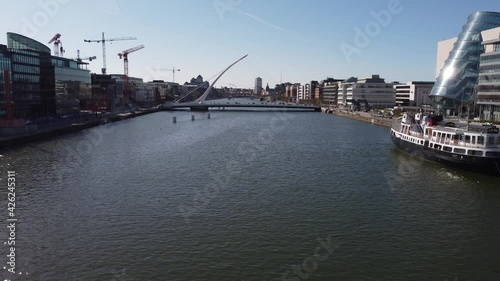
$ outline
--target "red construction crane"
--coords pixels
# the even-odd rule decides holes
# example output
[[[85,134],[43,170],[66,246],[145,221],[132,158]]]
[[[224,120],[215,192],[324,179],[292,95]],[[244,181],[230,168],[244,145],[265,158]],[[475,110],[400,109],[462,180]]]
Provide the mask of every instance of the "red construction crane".
[[[125,79],[124,88],[124,100],[125,100],[130,97],[129,86],[128,67],[128,54],[139,50],[144,48],[146,46],[142,45],[141,45],[125,50],[118,54],[120,60],[123,56],[124,64],[124,73]]]
[[[132,40],[136,40],[136,38],[132,37],[127,37],[106,39],[103,31],[102,34],[102,39],[100,40],[85,40],[84,38],[84,42],[94,42],[101,43],[102,41],[103,59],[103,63],[102,74],[106,74],[106,53],[105,42],[108,41],[115,41]]]
[[[53,38],[47,43],[50,44],[54,43],[54,56],[59,56],[59,51],[61,51],[61,53],[64,53],[62,46],[59,48],[59,44],[61,44],[60,38],[62,34],[58,33],[56,34],[55,34]]]

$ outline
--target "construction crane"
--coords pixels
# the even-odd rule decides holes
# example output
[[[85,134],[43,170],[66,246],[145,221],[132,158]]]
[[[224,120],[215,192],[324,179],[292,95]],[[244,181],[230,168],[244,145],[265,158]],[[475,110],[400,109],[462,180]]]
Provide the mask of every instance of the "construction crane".
[[[118,54],[119,58],[124,60],[124,74],[125,78],[124,85],[124,99],[130,97],[129,89],[129,85],[128,66],[128,54],[139,50],[144,48],[146,46],[142,45],[141,45],[125,50]]]
[[[83,58],[80,57],[80,50],[77,50],[77,57],[75,58],[71,58],[71,59],[79,61],[77,62],[82,62],[84,60],[92,61],[92,60],[96,59],[96,56],[87,57]]]
[[[106,74],[106,51],[105,42],[108,41],[117,41],[132,40],[136,40],[136,38],[132,37],[111,38],[105,38],[105,35],[103,31],[102,33],[102,39],[100,40],[88,40],[84,39],[84,42],[92,43],[90,42],[102,43],[103,57],[103,63],[102,74]]]
[[[48,43],[49,44],[55,43],[54,44],[54,56],[59,56],[60,54],[63,55],[64,53],[64,49],[63,49],[61,41],[60,40],[61,35],[60,33],[56,33],[53,37]],[[61,46],[58,45],[60,45],[61,43]]]
[[[182,69],[177,69],[174,67],[171,69],[161,69],[159,70],[166,71],[172,71],[173,75],[173,83],[175,83],[175,73],[176,71],[180,71]]]

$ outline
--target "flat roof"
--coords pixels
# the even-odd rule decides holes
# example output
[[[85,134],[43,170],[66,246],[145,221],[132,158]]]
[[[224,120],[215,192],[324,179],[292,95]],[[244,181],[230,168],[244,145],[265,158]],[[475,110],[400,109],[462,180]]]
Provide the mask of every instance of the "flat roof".
[[[483,40],[482,45],[494,44],[495,43],[500,43],[500,38],[497,38],[495,39],[484,41]]]

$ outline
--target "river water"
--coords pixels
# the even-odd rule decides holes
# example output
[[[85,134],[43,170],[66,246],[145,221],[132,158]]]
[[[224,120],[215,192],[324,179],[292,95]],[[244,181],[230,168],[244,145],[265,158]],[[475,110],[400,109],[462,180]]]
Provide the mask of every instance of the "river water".
[[[390,142],[387,128],[325,114],[305,112],[243,111],[212,111],[208,113],[176,112],[160,112],[6,150],[0,151],[2,216],[7,220],[7,170],[16,171],[16,276],[8,271],[9,245],[0,246],[2,280],[94,280],[117,281],[158,280],[295,280],[500,280],[500,188],[499,179],[458,170],[416,158],[398,151]],[[0,240],[6,242],[10,234],[5,221]]]

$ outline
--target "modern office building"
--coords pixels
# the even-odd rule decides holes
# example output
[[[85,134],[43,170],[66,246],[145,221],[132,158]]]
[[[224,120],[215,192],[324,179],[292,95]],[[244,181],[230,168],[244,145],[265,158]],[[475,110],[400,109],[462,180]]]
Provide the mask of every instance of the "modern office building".
[[[124,82],[124,76],[120,75],[98,74],[94,73],[91,75],[92,87],[91,94],[91,98],[85,100],[84,105],[86,110],[99,111],[101,112],[106,111],[113,111],[121,105],[126,106],[123,102]]]
[[[320,98],[320,91],[316,91],[319,86],[320,86],[318,81],[313,81],[315,80],[311,81],[310,80],[309,87],[310,99],[313,100],[319,100]]]
[[[398,84],[394,85],[395,92],[396,96],[396,106],[410,106],[415,107],[428,106],[432,106],[432,101],[429,96],[433,86],[435,82],[419,81],[411,81],[405,84]]]
[[[378,108],[393,107],[395,104],[395,93],[394,86],[397,82],[391,83],[386,83],[385,80],[378,75],[371,75],[373,76],[363,79],[359,79],[352,77],[342,82],[339,88],[338,99],[338,104],[349,106],[355,101],[365,100],[371,107]]]
[[[10,75],[11,71],[11,60],[10,55],[8,51],[7,46],[3,45],[0,45],[0,118],[6,116],[7,112],[7,105],[5,87],[6,85],[4,79],[4,73],[6,70],[8,74],[8,78],[11,79]]]
[[[348,104],[348,99],[352,99],[352,94],[353,86],[357,83],[358,79],[357,77],[351,77],[343,81],[339,82],[338,83],[338,91],[337,104],[340,106],[347,106]]]
[[[39,42],[19,34],[7,33],[7,46],[0,44],[1,64],[1,70],[10,70],[13,107],[14,117],[27,119],[79,111],[80,107],[80,100],[90,96],[90,72],[83,67],[84,63],[64,58],[51,56],[50,48]],[[0,93],[0,106],[5,105],[5,94]]]
[[[339,82],[344,81],[342,80],[330,78],[327,78],[321,82],[321,86],[316,89],[321,89],[320,94],[320,98],[322,102],[329,104],[335,105],[337,104],[339,89]]]
[[[257,95],[261,95],[262,91],[263,87],[262,89],[262,78],[258,77],[255,79],[254,94]]]
[[[80,109],[85,109],[84,105],[92,96],[90,71],[84,68],[88,64],[84,62],[79,62],[71,59],[52,56],[53,75],[55,82],[56,112],[58,115],[79,113]]]
[[[36,41],[21,35],[13,33],[7,33],[7,46],[0,47],[5,64],[8,57],[10,61],[11,87],[12,90],[13,112],[16,118],[30,118],[38,116],[51,115],[56,113],[55,89],[50,61],[51,61],[50,49],[44,45]]]
[[[500,28],[496,28],[481,32],[483,39],[484,53],[480,55],[479,75],[477,91],[477,104],[479,107],[480,117],[482,120],[495,121],[500,121]]]
[[[448,109],[455,110],[466,102],[472,101],[474,96],[479,74],[479,64],[480,56],[484,51],[481,32],[493,28],[500,27],[500,13],[492,12],[477,12],[470,15],[467,20],[452,49],[448,54],[435,84],[431,92],[431,96],[435,105],[443,109]],[[438,53],[438,60],[437,67],[440,66],[439,60],[444,55]],[[446,51],[446,48],[441,49]]]

